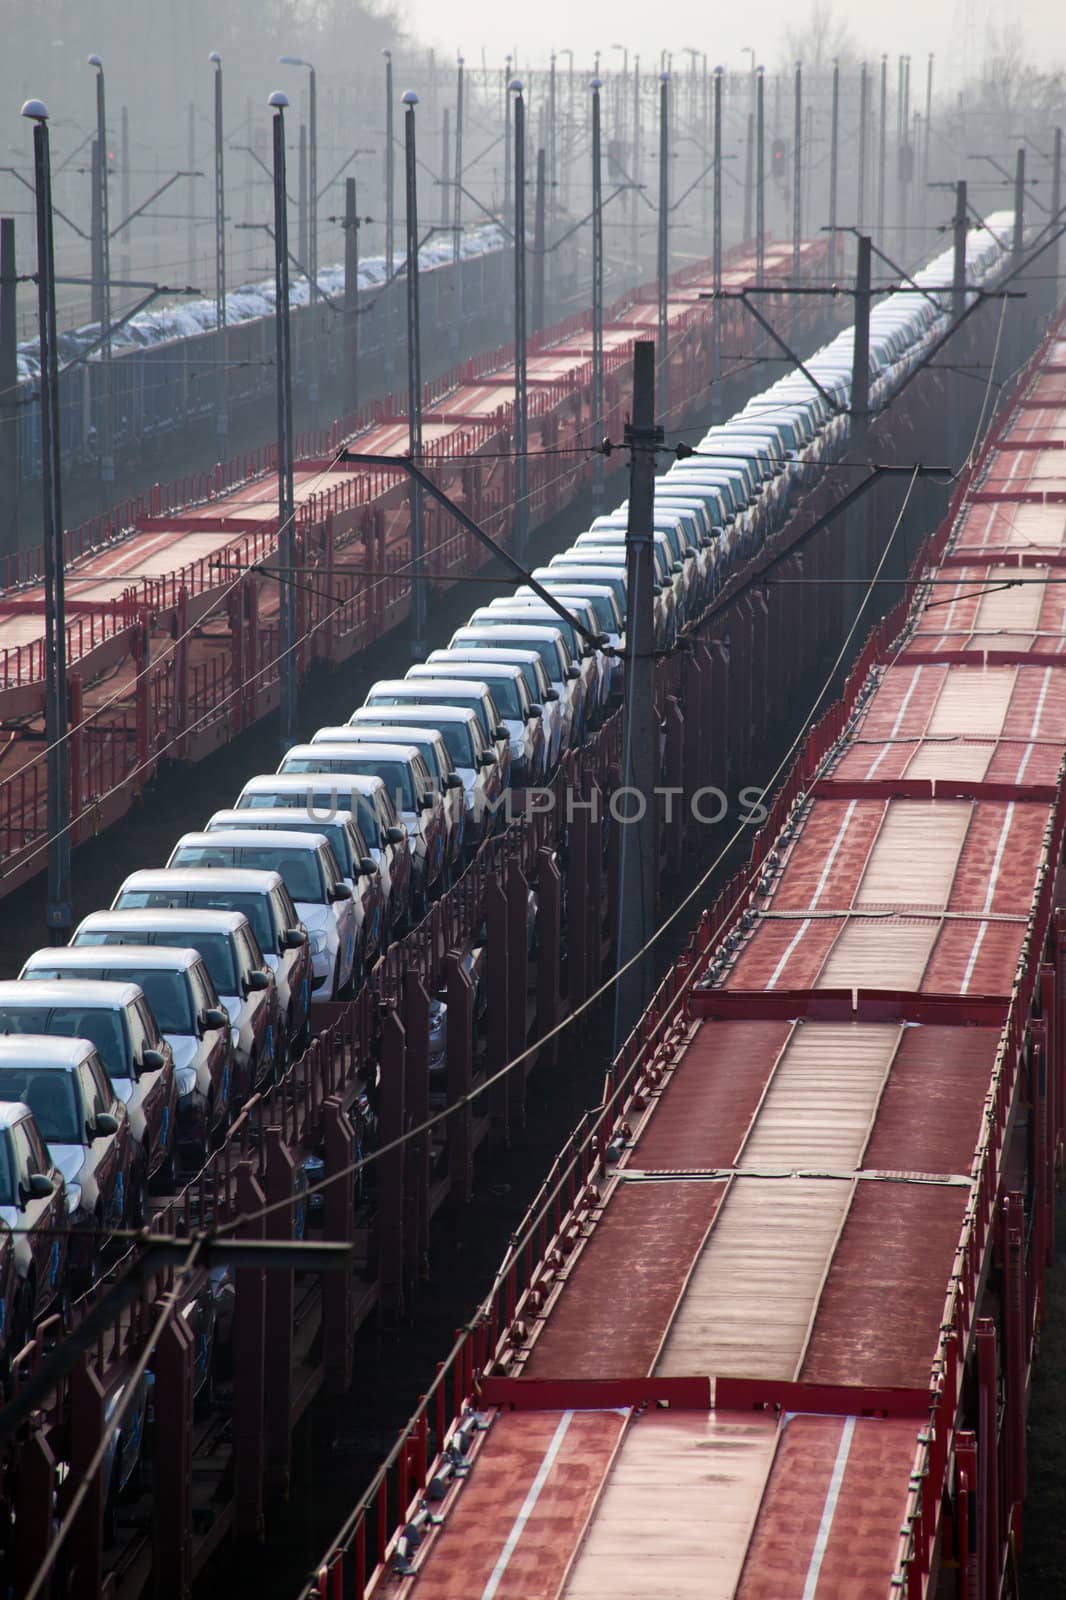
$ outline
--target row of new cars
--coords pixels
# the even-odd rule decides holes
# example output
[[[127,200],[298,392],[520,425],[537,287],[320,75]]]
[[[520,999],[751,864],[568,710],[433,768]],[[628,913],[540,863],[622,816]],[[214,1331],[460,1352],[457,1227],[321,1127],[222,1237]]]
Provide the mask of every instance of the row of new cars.
[[[150,1186],[169,1190],[180,1171],[197,1170],[247,1098],[275,1078],[310,1037],[312,997],[336,998],[352,990],[393,939],[415,924],[505,816],[508,795],[549,780],[565,752],[581,744],[619,695],[625,642],[627,505],[593,523],[512,595],[491,601],[404,677],[377,682],[346,723],[324,727],[285,754],[276,772],[250,778],[233,803],[178,839],[165,865],[129,875],[109,908],[84,918],[68,947],[36,951],[16,981],[0,983],[0,1215],[15,1232],[15,1344],[68,1289],[98,1273],[109,1229],[145,1220]],[[656,479],[654,511],[656,645],[665,649],[714,597],[731,571],[784,521],[795,498],[847,445],[852,335],[847,330],[795,372],[759,395]],[[946,253],[872,310],[870,332],[870,405],[880,409],[942,330],[950,313],[950,256]],[[1002,213],[969,238],[967,281],[980,286],[1000,268],[1012,218]],[[446,1013],[440,998],[434,1004],[432,1052],[442,1057]]]

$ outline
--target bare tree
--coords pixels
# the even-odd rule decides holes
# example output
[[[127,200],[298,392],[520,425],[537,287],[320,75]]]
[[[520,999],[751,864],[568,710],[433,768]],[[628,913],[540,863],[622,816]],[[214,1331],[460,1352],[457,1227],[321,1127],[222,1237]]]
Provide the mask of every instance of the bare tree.
[[[802,21],[785,29],[785,65],[800,59],[806,68],[816,73],[827,71],[834,60],[839,60],[842,68],[854,65],[858,59],[858,50],[854,34],[848,22],[837,10],[832,0],[810,0],[807,11]]]

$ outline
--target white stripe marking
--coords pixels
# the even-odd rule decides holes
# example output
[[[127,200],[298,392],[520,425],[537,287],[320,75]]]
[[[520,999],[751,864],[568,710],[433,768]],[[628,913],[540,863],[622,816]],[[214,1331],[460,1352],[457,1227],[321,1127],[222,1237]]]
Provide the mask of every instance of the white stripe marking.
[[[1032,724],[1029,733],[1030,742],[1036,739],[1050,683],[1052,669],[1048,668],[1045,673]],[[1033,751],[1033,745],[1031,742],[1027,747],[1016,776],[1016,783],[1021,783]]]
[[[839,852],[857,804],[857,800],[852,800],[848,805],[845,815],[812,897],[810,907],[811,911],[816,907],[825,889],[831,869]],[[766,986],[768,990],[775,987],[792,955],[811,924],[810,918],[805,918],[779,960]]]
[[[855,1418],[850,1416],[845,1419],[829,1485],[826,1494],[820,1523],[808,1567],[801,1600],[814,1600],[837,1505],[854,1432]]]
[[[896,737],[922,673],[923,668],[919,665],[912,675],[911,681],[903,698],[887,742],[872,763],[866,775],[867,780],[872,778],[888,751],[889,745]]]
[[[575,1413],[570,1410],[563,1413],[523,1503],[516,1517],[500,1554],[482,1592],[481,1600],[493,1600],[506,1571],[511,1558],[548,1478]]]
[[[1016,803],[1012,801],[1008,804],[991,870],[984,904],[982,910],[987,915],[991,910],[998,878]],[[989,924],[981,921],[971,951],[964,977],[960,989],[960,993],[967,994],[978,956]]]

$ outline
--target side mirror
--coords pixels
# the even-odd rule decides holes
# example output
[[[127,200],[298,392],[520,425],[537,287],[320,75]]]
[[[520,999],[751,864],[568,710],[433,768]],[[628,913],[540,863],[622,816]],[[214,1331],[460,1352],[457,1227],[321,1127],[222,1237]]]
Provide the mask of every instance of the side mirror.
[[[445,787],[449,790],[463,789],[464,785],[461,776],[455,772],[449,772],[445,779]]]
[[[546,702],[557,702],[559,698],[558,692],[551,687],[544,692],[543,699]]]
[[[685,554],[686,558],[697,558],[697,550],[691,545],[686,548]]]
[[[269,990],[273,981],[272,976],[266,969],[252,969],[248,974],[244,984],[248,992],[261,992]]]
[[[329,892],[329,897],[332,902],[336,902],[348,900],[352,899],[352,892],[348,884],[341,882],[337,882],[331,888]]]
[[[97,1115],[93,1124],[93,1137],[100,1137],[115,1136],[119,1130],[119,1120],[113,1113],[102,1112]]]
[[[478,758],[478,765],[483,768],[492,767],[496,765],[496,756],[491,752],[486,750],[481,752]]]
[[[543,715],[543,707],[537,704],[530,705],[527,715],[527,721],[537,721],[541,719]]]
[[[406,832],[402,827],[394,825],[387,828],[384,833],[384,842],[388,845],[398,846],[406,842]]]
[[[503,724],[499,724],[495,727],[493,735],[494,739],[502,741],[509,740],[509,732]]]
[[[291,927],[283,930],[280,940],[280,948],[286,951],[303,947],[307,942],[307,934],[303,928]]]
[[[565,675],[566,679],[570,681],[574,681],[579,679],[581,675],[580,670],[576,665],[571,664],[566,670]]]
[[[220,1029],[229,1027],[229,1018],[225,1010],[220,1007],[207,1007],[202,1015],[205,1028],[210,1029]]]
[[[420,797],[420,809],[432,811],[435,807],[436,801],[436,796],[434,792],[428,791]]]
[[[378,870],[377,864],[371,856],[365,856],[360,859],[358,864],[360,876],[373,876]]]
[[[141,1069],[147,1071],[155,1071],[162,1070],[165,1065],[166,1059],[165,1054],[161,1051],[150,1047],[143,1050],[141,1061]]]
[[[49,1199],[55,1191],[55,1185],[53,1179],[45,1173],[33,1173],[29,1181],[29,1198],[39,1200]]]
[[[671,572],[675,574],[679,574],[683,572],[683,562],[675,560],[671,566]]]

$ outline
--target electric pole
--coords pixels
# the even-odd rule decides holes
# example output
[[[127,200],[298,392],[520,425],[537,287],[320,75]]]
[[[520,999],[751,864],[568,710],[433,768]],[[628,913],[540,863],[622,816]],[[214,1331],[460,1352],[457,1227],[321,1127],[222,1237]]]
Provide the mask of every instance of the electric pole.
[[[961,179],[956,185],[956,202],[953,223],[953,280],[951,314],[953,322],[958,322],[966,307],[966,283],[968,212],[967,182]],[[962,375],[954,372],[951,388],[951,403],[948,407],[948,440],[949,462],[954,467],[960,466],[962,457],[961,396]]]
[[[216,394],[216,431],[220,456],[224,455],[228,428],[227,320],[226,285],[223,87],[222,62],[219,52],[212,51],[209,58],[214,67],[214,177],[216,356],[218,364]]]
[[[510,81],[509,89],[514,95],[514,322],[515,350],[514,422],[513,435],[515,452],[513,538],[516,557],[523,565],[526,561],[529,521],[528,472],[528,421],[525,182],[525,109],[522,81],[516,78]]]
[[[358,294],[359,253],[356,179],[350,177],[345,180],[344,248],[345,252],[344,309],[344,352],[346,400],[354,412],[359,408],[359,317]]]
[[[800,260],[802,225],[802,187],[803,165],[802,156],[803,134],[802,107],[802,64],[798,60],[795,65],[794,88],[794,122],[793,225],[792,274],[794,283],[798,283]]]
[[[867,169],[868,97],[868,77],[866,61],[862,61],[860,73],[860,95],[857,184],[856,223],[860,231],[865,223],[865,196]]]
[[[720,295],[722,287],[722,106],[723,68],[716,67],[713,81],[713,115],[714,163],[712,260],[713,272],[713,286],[716,296]],[[721,398],[721,302],[716,300],[713,310],[712,333],[712,380],[711,407],[712,423],[720,422]]]
[[[593,444],[597,444],[604,434],[603,269],[602,163],[601,136],[601,80],[595,77],[591,80],[592,100],[592,422]],[[605,459],[598,453],[593,456],[592,498],[594,512],[599,513],[602,509],[605,486]]]
[[[661,414],[668,419],[670,399],[668,298],[669,284],[669,74],[665,71],[660,74],[659,204],[658,219],[658,343],[661,378]]]
[[[543,146],[537,149],[536,166],[534,233],[534,266],[532,304],[532,327],[535,334],[540,332],[545,324],[546,227],[546,152]]]
[[[619,826],[618,936],[615,971],[622,975],[615,986],[614,1054],[621,1049],[650,998],[650,964],[643,950],[655,922],[656,866],[658,824],[655,793],[660,735],[654,706],[653,547],[654,484],[657,449],[664,434],[655,424],[655,344],[643,339],[634,344],[634,380],[632,421],[625,426],[625,441],[630,450],[630,485],[626,543],[627,565],[627,602],[622,787],[627,799]]]
[[[765,270],[765,187],[764,142],[765,125],[764,110],[764,70],[760,65],[756,74],[756,164],[755,179],[756,201],[756,283],[762,286]]]
[[[884,247],[884,236],[886,193],[887,110],[887,88],[888,56],[883,54],[881,60],[879,143],[878,160],[877,223],[877,234],[882,247]]]
[[[836,231],[839,146],[839,63],[835,59],[833,63],[830,140],[829,209],[829,248],[828,257],[829,277],[831,282],[835,281],[837,250],[837,235]]]
[[[406,242],[409,455],[416,465],[422,465],[422,377],[421,368],[417,194],[416,113],[418,94],[409,89],[403,95],[405,127]],[[424,579],[424,534],[422,489],[416,480],[412,478],[409,495],[411,554],[411,656],[416,661],[424,659],[426,624],[426,589]]]
[[[275,259],[275,323],[277,380],[279,565],[283,576],[279,584],[279,651],[281,743],[282,756],[297,742],[298,702],[296,639],[296,590],[292,578],[295,568],[292,384],[290,322],[290,292],[284,112],[290,102],[282,90],[273,92],[268,102],[274,113],[272,125]]]
[[[0,222],[0,506],[0,553],[6,554],[18,549],[18,516],[20,473],[20,461],[18,439],[18,409],[17,330],[16,300],[18,291],[15,241],[15,218],[5,216]]]

